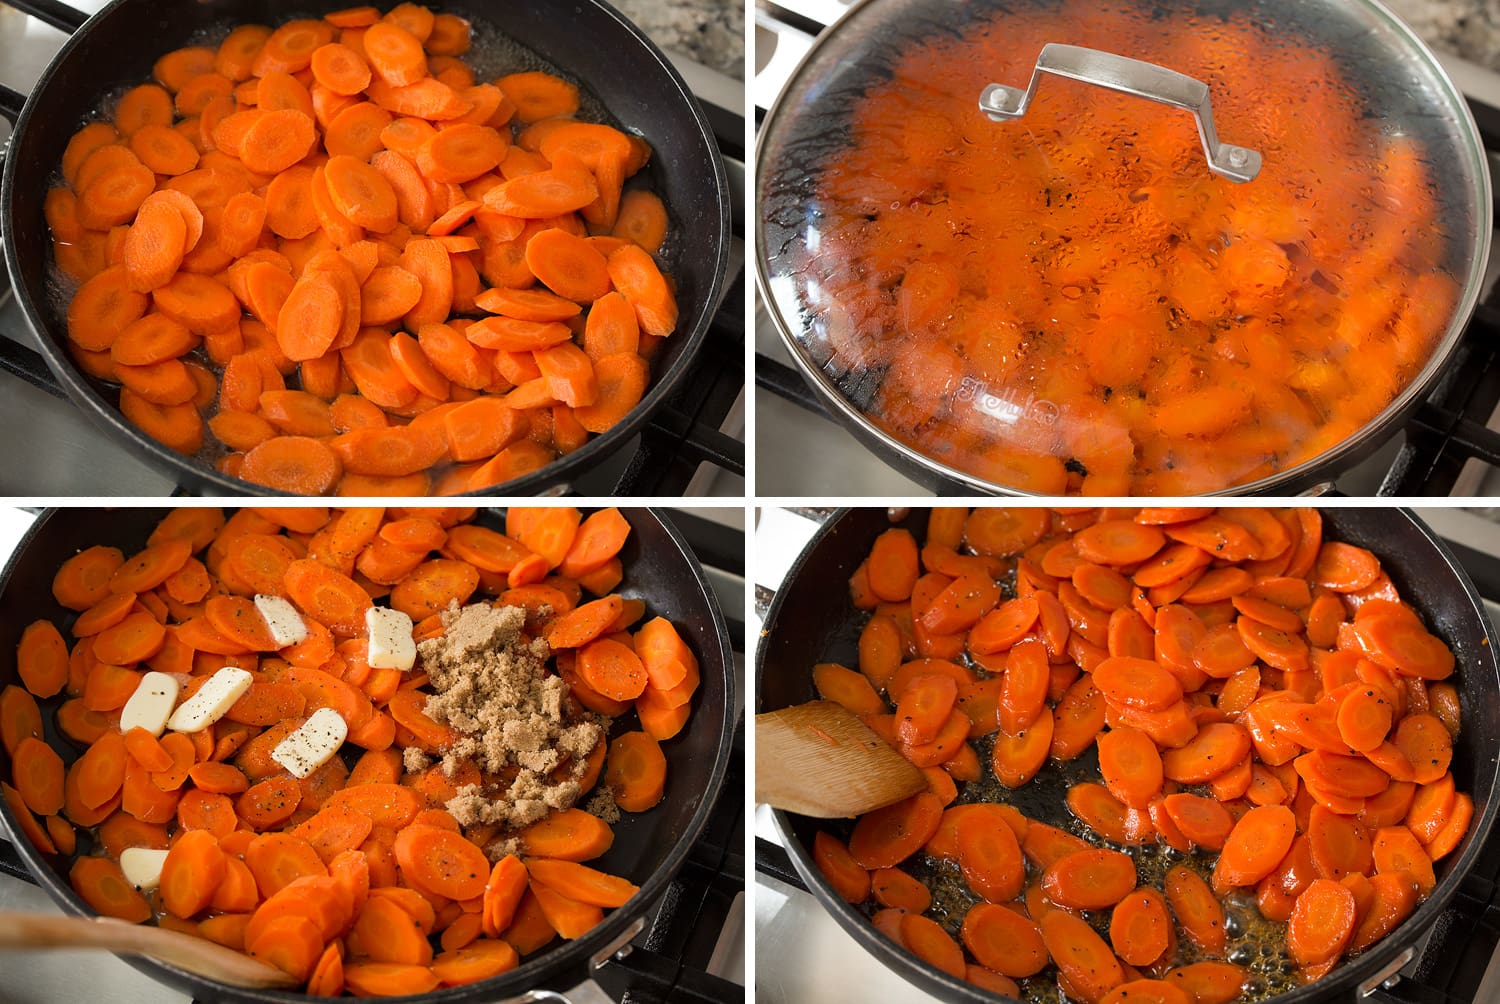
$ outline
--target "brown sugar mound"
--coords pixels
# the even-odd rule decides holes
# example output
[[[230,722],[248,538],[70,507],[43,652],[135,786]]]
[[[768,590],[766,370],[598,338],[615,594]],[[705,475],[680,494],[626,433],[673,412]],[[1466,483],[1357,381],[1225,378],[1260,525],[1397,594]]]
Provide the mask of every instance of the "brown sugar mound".
[[[569,711],[567,683],[545,668],[550,649],[543,639],[528,640],[523,631],[525,612],[522,608],[476,604],[460,608],[456,603],[441,615],[445,633],[417,645],[421,669],[429,675],[433,692],[425,706],[426,715],[460,733],[459,741],[443,752],[443,770],[450,778],[463,760],[473,762],[488,776],[485,784],[463,786],[445,806],[460,824],[493,823],[511,830],[531,825],[556,809],[569,808],[577,801],[587,756],[603,740],[605,732],[597,722]],[[565,761],[570,767],[562,781],[552,775]],[[496,779],[514,776],[508,785]]]

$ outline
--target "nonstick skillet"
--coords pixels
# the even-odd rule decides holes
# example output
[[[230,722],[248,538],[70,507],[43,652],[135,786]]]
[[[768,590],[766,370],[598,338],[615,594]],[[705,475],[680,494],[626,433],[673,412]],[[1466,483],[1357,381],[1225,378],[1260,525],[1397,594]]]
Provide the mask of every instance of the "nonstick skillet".
[[[649,612],[669,617],[700,660],[702,683],[685,730],[662,746],[669,765],[664,801],[645,813],[622,815],[611,850],[597,862],[599,868],[634,880],[642,890],[581,939],[553,942],[518,968],[491,981],[399,999],[440,1004],[501,1001],[536,992],[526,999],[585,1002],[608,1001],[593,979],[594,970],[639,931],[647,914],[682,864],[706,822],[724,778],[732,750],[734,694],[733,663],[724,620],[697,560],[668,518],[650,509],[622,510],[633,529],[620,555],[626,576],[618,592],[645,600]],[[14,654],[24,626],[41,617],[52,618],[64,632],[75,615],[52,600],[51,580],[62,561],[93,543],[114,546],[129,554],[139,550],[166,509],[52,509],[39,518],[17,547],[0,578],[0,687],[19,683]],[[229,987],[144,958],[125,956],[130,965],[204,1002],[304,1004],[310,999],[303,994]],[[91,915],[68,881],[69,856],[47,856],[19,837],[14,845],[35,879],[66,913]],[[57,732],[53,714],[61,697],[41,702],[47,741],[70,764],[81,751]],[[503,517],[498,511],[481,511],[475,522],[502,530]],[[612,734],[639,729],[632,715],[617,720]],[[0,816],[13,833],[20,833],[7,807],[0,804]],[[12,774],[9,758],[0,748],[0,777]],[[80,833],[80,853],[88,852],[87,838]]]
[[[1356,999],[1408,961],[1423,936],[1437,924],[1451,922],[1444,911],[1475,864],[1494,824],[1500,781],[1494,752],[1500,742],[1500,674],[1494,650],[1495,636],[1471,581],[1442,543],[1408,511],[1390,508],[1323,508],[1325,537],[1364,546],[1375,553],[1404,598],[1418,609],[1429,628],[1447,642],[1456,654],[1464,725],[1455,743],[1452,770],[1459,788],[1474,797],[1475,812],[1469,831],[1457,850],[1437,864],[1438,887],[1393,933],[1358,956],[1342,962],[1322,980],[1264,999],[1275,1004],[1310,1004],[1314,1001]],[[833,513],[799,556],[776,593],[766,617],[756,653],[756,711],[762,713],[817,698],[811,675],[814,663],[832,661],[856,666],[858,636],[867,616],[849,603],[848,579],[880,532],[893,525],[885,509],[848,509]],[[785,849],[802,880],[836,921],[872,956],[925,993],[950,1002],[995,1001],[996,996],[952,977],[903,950],[876,931],[865,914],[839,897],[823,878],[810,853],[815,832],[823,827],[846,839],[853,822],[839,826],[775,810],[774,818]],[[1066,785],[1051,764],[1010,799],[1030,816],[1062,827],[1071,819],[1061,801]],[[915,508],[895,522],[923,539],[929,511]]]
[[[498,4],[481,0],[433,0],[431,9],[465,16],[474,26],[475,46],[467,58],[486,80],[517,65],[496,40],[503,36],[534,52],[597,98],[612,119],[647,138],[655,153],[641,176],[665,203],[672,221],[663,257],[677,284],[680,323],[652,363],[652,383],[641,403],[616,426],[546,467],[481,494],[528,495],[571,480],[623,446],[654,411],[665,403],[700,349],[721,297],[729,247],[730,221],[726,176],[710,126],[691,92],[663,53],[637,28],[602,0],[579,0],[563,5],[537,0]],[[155,59],[174,48],[220,38],[235,23],[277,24],[298,16],[318,16],[350,6],[345,0],[314,0],[289,5],[264,0],[116,0],[89,19],[54,0],[26,0],[47,21],[72,32],[21,107],[16,94],[0,86],[0,111],[15,125],[0,183],[0,229],[13,290],[48,364],[72,400],[126,450],[175,478],[181,488],[199,495],[277,494],[268,489],[218,473],[209,463],[188,459],[151,439],[119,414],[118,387],[84,375],[68,354],[65,321],[66,299],[55,287],[50,233],[43,215],[43,197],[56,182],[63,149],[74,132],[97,112],[107,95],[148,79]]]

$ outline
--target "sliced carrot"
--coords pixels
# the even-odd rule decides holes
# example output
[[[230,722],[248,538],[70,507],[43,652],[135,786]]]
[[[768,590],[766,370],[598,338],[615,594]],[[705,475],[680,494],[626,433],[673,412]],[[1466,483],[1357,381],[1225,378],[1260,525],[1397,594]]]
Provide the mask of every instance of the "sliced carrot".
[[[572,115],[579,108],[579,93],[577,87],[552,75],[537,70],[503,76],[494,82],[516,108],[516,118],[524,124],[550,118]]]
[[[1124,973],[1109,946],[1087,923],[1061,910],[1051,910],[1041,918],[1041,930],[1046,949],[1063,976],[1088,999],[1099,999],[1112,988],[1124,981]]]
[[[1254,884],[1275,868],[1290,847],[1296,832],[1296,824],[1291,809],[1280,805],[1256,806],[1240,817],[1225,844],[1214,870],[1213,880],[1216,890]]]
[[[616,803],[626,811],[643,812],[660,802],[664,790],[666,770],[665,758],[656,740],[643,732],[627,732],[615,737],[610,741],[603,779],[605,784],[614,790]]]
[[[151,917],[152,910],[146,900],[125,877],[118,864],[111,859],[100,857],[80,857],[73,862],[69,874],[70,883],[77,894],[94,910],[101,915],[140,924]]]
[[[1154,889],[1142,887],[1135,889],[1112,909],[1109,933],[1111,946],[1122,961],[1135,966],[1148,966],[1157,961],[1167,951],[1173,923],[1165,898]]]
[[[1099,735],[1097,743],[1100,768],[1110,792],[1122,801],[1138,808],[1143,808],[1161,792],[1163,778],[1162,760],[1155,743],[1142,732],[1121,726]]]
[[[39,698],[52,697],[64,688],[68,674],[68,651],[59,631],[49,620],[38,620],[28,625],[22,632],[16,655],[16,667],[22,683],[31,694]]]
[[[959,863],[966,881],[974,891],[990,902],[1004,902],[1018,897],[1025,885],[1025,870],[1020,843],[1009,825],[997,825],[984,814],[972,813],[959,818],[955,830],[955,844]]]

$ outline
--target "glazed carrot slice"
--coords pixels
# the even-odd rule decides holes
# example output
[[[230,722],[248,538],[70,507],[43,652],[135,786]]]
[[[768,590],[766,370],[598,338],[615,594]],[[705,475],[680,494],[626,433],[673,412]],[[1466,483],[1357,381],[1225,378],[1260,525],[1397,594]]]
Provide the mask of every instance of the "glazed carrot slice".
[[[1312,583],[1337,592],[1348,593],[1363,589],[1373,583],[1380,573],[1380,562],[1368,550],[1352,545],[1334,541],[1324,542],[1318,553],[1312,572]]]
[[[1165,898],[1154,889],[1143,887],[1134,890],[1113,907],[1109,929],[1111,946],[1122,961],[1138,967],[1151,965],[1166,952],[1170,941],[1173,922]]]
[[[1019,841],[1009,825],[996,825],[993,819],[982,813],[970,813],[958,817],[955,829],[955,845],[960,866],[970,888],[987,900],[997,903],[1009,901],[1019,896],[1025,884],[1025,868]]]
[[[187,830],[180,835],[172,845],[162,867],[159,896],[166,910],[176,917],[188,919],[207,907],[226,870],[224,855],[214,834],[207,830]]]
[[[1254,884],[1275,868],[1290,847],[1296,832],[1296,822],[1290,809],[1282,805],[1256,806],[1240,817],[1225,844],[1213,872],[1213,885],[1218,890]]]
[[[1020,787],[1033,777],[1042,767],[1050,753],[1053,737],[1053,717],[1043,714],[1023,731],[1014,735],[1002,731],[997,734],[992,750],[992,769],[1001,783],[1011,788]]]
[[[1122,657],[1111,657],[1096,667],[1092,673],[1094,685],[1111,701],[1149,711],[1158,711],[1169,707],[1182,699],[1183,687],[1174,676],[1155,661]]]
[[[1357,625],[1358,636],[1369,646],[1369,658],[1387,668],[1427,680],[1442,680],[1452,674],[1456,659],[1447,645],[1427,631],[1416,618],[1408,615],[1391,615],[1360,620]]]
[[[436,827],[412,825],[398,833],[394,848],[403,876],[419,887],[453,899],[467,899],[484,894],[490,870],[481,850],[458,833]]]
[[[1173,913],[1184,932],[1202,952],[1210,956],[1220,955],[1226,950],[1227,940],[1224,909],[1208,884],[1199,875],[1183,865],[1177,865],[1168,871],[1164,885],[1164,891]]]
[[[952,975],[962,977],[965,967],[962,950],[949,934],[935,922],[919,914],[906,913],[900,920],[900,929],[902,944],[925,961]]]
[[[1163,809],[1184,837],[1196,845],[1211,850],[1220,850],[1228,838],[1236,821],[1217,800],[1180,792],[1165,796],[1163,800]]]
[[[1039,973],[1050,962],[1040,925],[1015,912],[989,903],[979,903],[970,908],[965,915],[962,928],[962,942],[980,963],[991,970],[1016,979],[1022,979]]]
[[[887,907],[904,909],[913,913],[924,913],[931,904],[931,893],[921,881],[896,868],[884,868],[876,871],[870,875],[870,895],[879,903]]]
[[[1119,852],[1103,849],[1091,849],[1074,853],[1060,859],[1047,868],[1043,877],[1043,889],[1055,903],[1081,909],[1101,909],[1115,905],[1136,886],[1135,865],[1129,857]]]
[[[1125,727],[1110,730],[1098,736],[1097,744],[1100,768],[1111,794],[1127,804],[1143,808],[1160,793],[1163,779],[1162,759],[1155,743],[1142,732]]]
[[[1100,565],[1129,565],[1148,560],[1160,550],[1167,537],[1157,528],[1127,520],[1108,520],[1093,525],[1079,532],[1074,539],[1074,547],[1084,559]]]
[[[903,742],[914,745],[929,743],[936,739],[952,713],[957,696],[958,685],[950,676],[926,675],[913,680],[902,693],[897,710],[897,731]],[[882,701],[879,706],[868,708],[861,713],[877,712],[884,709]]]
[[[346,988],[357,994],[367,996],[400,996],[429,993],[439,987],[439,979],[430,966],[374,962],[345,964],[344,969],[344,980]]]
[[[313,51],[309,66],[316,81],[335,93],[343,95],[356,95],[363,91],[370,81],[370,67],[363,55],[358,51],[339,43],[329,43]]]
[[[1183,783],[1200,783],[1211,780],[1238,764],[1251,750],[1250,734],[1240,725],[1220,722],[1203,726],[1193,740],[1180,748],[1167,751],[1162,757],[1163,771],[1166,778]]]
[[[864,815],[856,824],[849,843],[850,853],[861,866],[870,869],[894,866],[909,857],[923,846],[936,831],[942,816],[942,805],[936,797],[925,791],[910,798]]]
[[[566,214],[580,209],[594,201],[599,195],[598,185],[592,174],[582,168],[556,167],[513,178],[489,190],[483,200],[486,206],[501,214],[532,220],[541,220]],[[656,267],[644,252],[636,248],[651,266],[640,279],[652,289],[652,300],[656,303],[662,289],[653,285],[649,277]],[[611,264],[610,279],[619,289],[620,281]],[[640,265],[638,258],[630,257],[625,262]],[[639,289],[640,283],[627,280]]]
[[[497,937],[509,928],[517,916],[528,888],[528,874],[520,859],[514,855],[506,855],[492,868],[486,883],[481,910],[481,929],[485,936],[491,938]]]
[[[668,227],[667,213],[659,198],[653,193],[642,190],[634,190],[622,194],[612,234],[634,242],[648,252],[654,254],[659,250],[665,238]]]
[[[1062,910],[1051,910],[1042,917],[1040,924],[1046,950],[1063,976],[1088,999],[1100,999],[1113,987],[1124,981],[1124,973],[1109,946],[1087,923]]]
[[[1299,896],[1288,925],[1287,944],[1293,959],[1303,966],[1314,966],[1335,959],[1343,952],[1354,932],[1356,920],[1354,896],[1347,887],[1329,879],[1317,879]]]
[[[27,806],[38,815],[47,816],[57,813],[63,808],[65,771],[63,761],[53,749],[40,739],[28,736],[20,740],[12,755],[12,775],[16,789]]]

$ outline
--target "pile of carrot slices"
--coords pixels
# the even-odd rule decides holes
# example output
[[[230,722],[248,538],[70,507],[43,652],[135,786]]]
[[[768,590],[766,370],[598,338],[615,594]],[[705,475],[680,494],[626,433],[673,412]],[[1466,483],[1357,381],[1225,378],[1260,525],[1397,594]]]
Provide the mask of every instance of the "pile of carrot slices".
[[[1225,903],[1231,895],[1285,929],[1284,956],[1308,982],[1392,932],[1435,886],[1434,864],[1459,846],[1474,809],[1449,770],[1460,719],[1454,655],[1403,599],[1370,550],[1326,538],[1316,509],[932,509],[925,543],[899,527],[881,534],[849,583],[855,607],[871,612],[859,640],[858,670],[824,663],[813,671],[817,690],[853,711],[928,776],[929,790],[858,818],[845,843],[828,831],[816,834],[813,857],[839,896],[870,908],[874,925],[893,941],[951,975],[1010,996],[1042,980],[1089,1004],[1225,1004],[1270,974],[1233,964]],[[1010,790],[1029,784],[1046,766],[1096,756],[1100,780],[1073,783],[1066,794],[1067,830],[968,793],[987,772]],[[968,892],[932,918],[933,891],[913,874],[959,875]],[[1131,851],[1143,847],[1166,851],[1173,863],[1158,887],[1143,879]]]
[[[470,25],[460,18],[405,2],[384,14],[367,6],[271,27],[243,24],[218,44],[170,51],[154,65],[154,81],[129,89],[71,139],[45,207],[59,269],[78,286],[67,309],[68,349],[86,374],[120,384],[120,412],[146,434],[182,454],[208,456],[222,473],[283,492],[381,497],[464,493],[504,483],[544,466],[618,423],[643,397],[659,342],[677,326],[675,293],[654,259],[667,233],[667,212],[653,192],[623,186],[651,157],[645,140],[611,126],[579,120],[580,89],[558,76],[530,69],[483,83],[460,57],[470,48]]]
[[[615,837],[609,824],[580,808],[561,810],[514,834],[484,823],[461,826],[443,805],[467,784],[497,793],[509,782],[465,761],[451,778],[438,763],[417,773],[404,770],[405,749],[439,755],[455,735],[425,713],[427,674],[370,667],[364,610],[380,600],[413,617],[415,639],[439,636],[448,603],[489,602],[527,609],[527,631],[549,640],[577,707],[613,717],[636,711],[640,730],[620,732],[590,752],[581,784],[586,793],[600,782],[626,812],[647,811],[663,797],[667,765],[660,745],[685,725],[700,672],[692,652],[669,622],[616,592],[629,525],[616,509],[510,508],[504,534],[472,523],[475,509],[239,509],[190,508],[170,512],[134,556],[104,545],[85,548],[58,569],[52,591],[76,619],[28,625],[16,655],[21,682],[0,690],[0,736],[12,770],[0,789],[19,828],[42,853],[74,856],[70,877],[76,893],[101,915],[179,929],[247,953],[293,974],[313,994],[398,995],[477,981],[503,973],[557,938],[577,939],[638,891],[634,883],[583,864],[608,852]],[[184,702],[225,665],[250,671],[254,682],[222,718],[197,732],[120,730],[121,711],[149,669],[179,677]],[[349,727],[342,753],[298,780],[270,756],[279,743],[323,707],[335,709]],[[249,595],[285,596],[300,613],[310,633],[303,642],[277,650]],[[167,849],[158,887],[145,895],[131,884],[118,862],[129,848]],[[521,849],[491,865],[486,847],[512,837]],[[52,747],[44,737],[43,714],[75,751]]]

